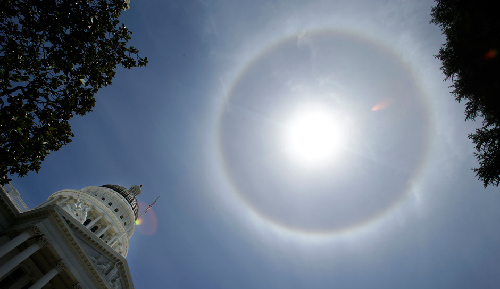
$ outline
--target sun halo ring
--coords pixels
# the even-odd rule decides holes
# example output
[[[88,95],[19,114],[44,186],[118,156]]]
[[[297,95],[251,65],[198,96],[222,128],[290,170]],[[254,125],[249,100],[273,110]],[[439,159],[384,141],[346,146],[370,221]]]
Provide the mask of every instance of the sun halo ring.
[[[326,28],[322,29],[315,29],[304,32],[289,35],[269,45],[254,55],[240,70],[230,85],[227,94],[218,114],[217,123],[217,134],[218,160],[220,164],[225,178],[233,192],[238,198],[242,206],[249,210],[252,216],[266,224],[277,232],[291,236],[302,236],[315,237],[323,239],[347,234],[361,229],[366,228],[380,220],[400,204],[418,181],[425,166],[429,154],[430,130],[432,125],[431,120],[427,123],[426,134],[426,139],[422,141],[425,147],[422,158],[410,179],[405,190],[383,210],[374,215],[370,218],[356,223],[350,226],[328,230],[310,230],[306,228],[295,227],[291,227],[273,219],[256,208],[249,202],[241,192],[229,173],[230,168],[228,168],[221,142],[222,140],[222,133],[221,128],[224,111],[231,98],[234,88],[252,65],[262,57],[271,51],[281,46],[282,44],[295,39],[300,35],[308,34],[306,35],[330,34],[356,38],[357,40],[365,42],[368,45],[376,47],[385,51],[393,55],[409,73],[416,78],[417,74],[407,61],[404,61],[402,56],[398,54],[391,48],[387,46],[383,43],[364,34],[358,31],[341,30]],[[416,79],[417,85],[425,102],[426,113],[430,114],[431,108],[431,104],[421,85],[419,79]]]

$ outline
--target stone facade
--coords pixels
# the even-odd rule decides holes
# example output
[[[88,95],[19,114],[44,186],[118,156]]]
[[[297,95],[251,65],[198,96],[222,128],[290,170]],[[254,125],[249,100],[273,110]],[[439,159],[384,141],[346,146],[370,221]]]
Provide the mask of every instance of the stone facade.
[[[126,259],[130,239],[134,231],[134,225],[138,210],[136,197],[140,192],[140,186],[133,186],[129,189],[114,185],[107,185],[100,187],[89,187],[79,190],[64,190],[52,194],[47,201],[29,211],[20,198],[20,194],[12,187],[6,188],[2,187],[0,191],[0,289],[72,288],[134,288]]]

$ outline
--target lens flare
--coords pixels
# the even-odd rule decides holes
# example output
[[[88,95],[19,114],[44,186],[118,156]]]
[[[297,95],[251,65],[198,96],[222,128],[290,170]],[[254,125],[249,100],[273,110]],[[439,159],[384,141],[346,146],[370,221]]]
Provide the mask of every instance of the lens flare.
[[[485,53],[484,58],[488,60],[495,58],[497,56],[498,52],[496,49],[491,49],[489,50]]]
[[[158,223],[156,215],[154,209],[151,209],[140,218],[135,221],[136,226],[137,224],[137,229],[140,234],[147,235],[152,235],[156,233],[158,227]],[[139,202],[140,209],[141,208],[147,208],[148,204],[141,202]]]
[[[392,105],[393,99],[391,98],[386,98],[379,103],[372,107],[371,111],[376,111],[381,110],[387,108],[391,103]]]

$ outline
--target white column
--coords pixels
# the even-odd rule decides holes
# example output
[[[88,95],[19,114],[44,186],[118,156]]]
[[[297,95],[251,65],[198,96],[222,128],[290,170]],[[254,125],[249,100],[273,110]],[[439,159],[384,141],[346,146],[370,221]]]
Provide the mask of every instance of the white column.
[[[112,242],[116,241],[114,240],[118,238],[118,236],[116,233],[115,235],[112,239],[108,241],[108,244],[115,244]]]
[[[98,237],[106,232],[111,226],[111,224],[107,224],[109,225],[107,226],[103,229],[102,229],[95,234],[98,236]]]
[[[33,244],[29,247],[15,256],[0,267],[0,278],[7,274],[8,273],[19,264],[26,259],[32,254],[42,247],[41,241]]]
[[[32,235],[29,231],[25,231],[0,247],[0,258],[4,256],[6,254],[11,251],[19,245],[24,242],[32,236]]]
[[[92,228],[93,225],[102,218],[102,215],[99,215],[99,216],[87,225],[87,226],[85,227]]]
[[[52,278],[58,274],[61,270],[61,269],[57,267],[52,269],[38,280],[37,282],[30,287],[28,288],[31,289],[40,289],[48,283]]]

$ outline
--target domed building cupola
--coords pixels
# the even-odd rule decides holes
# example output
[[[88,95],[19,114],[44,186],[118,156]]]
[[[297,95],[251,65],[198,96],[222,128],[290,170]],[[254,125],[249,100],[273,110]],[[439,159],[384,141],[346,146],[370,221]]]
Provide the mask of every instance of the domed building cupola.
[[[111,189],[118,193],[126,199],[130,205],[135,215],[135,219],[137,219],[139,210],[138,203],[135,197],[141,194],[141,189],[142,185],[138,186],[137,185],[133,185],[130,189],[125,189],[127,188],[117,185],[113,185],[107,184],[109,185],[103,185],[102,187],[110,188]]]
[[[128,189],[122,186],[108,184],[100,187],[94,186],[84,188],[80,190],[62,190],[51,195],[46,202],[37,207],[43,207],[53,203],[57,204],[83,225],[124,257],[128,254],[129,239],[133,235],[135,228],[134,221],[138,218],[139,208],[136,197],[141,194],[141,186],[133,185]]]

